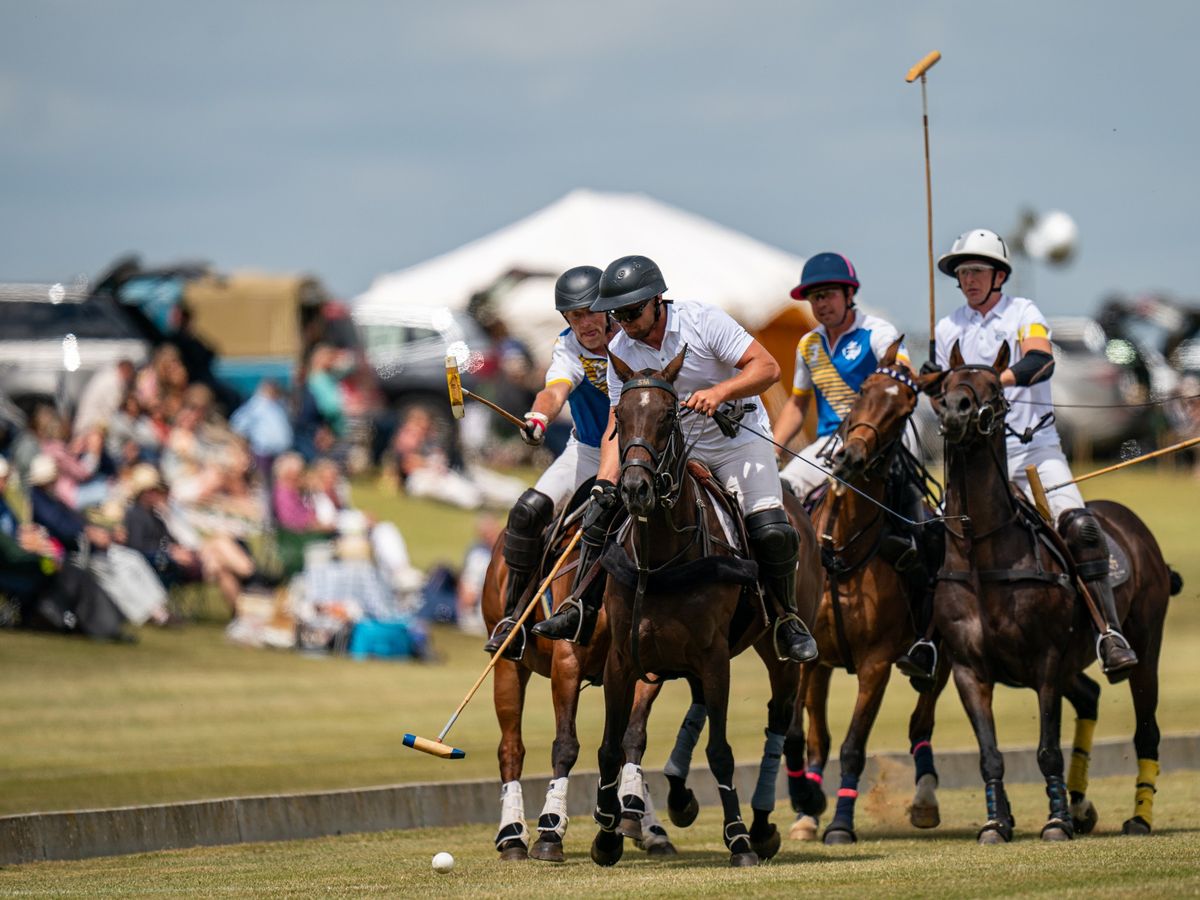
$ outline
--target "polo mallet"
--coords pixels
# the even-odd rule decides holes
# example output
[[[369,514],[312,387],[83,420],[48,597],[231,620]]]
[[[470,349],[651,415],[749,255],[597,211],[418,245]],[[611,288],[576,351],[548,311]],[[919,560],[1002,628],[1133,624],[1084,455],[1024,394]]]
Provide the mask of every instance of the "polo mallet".
[[[926,86],[926,72],[942,58],[940,52],[935,50],[924,57],[907,72],[906,80],[909,84],[919,77],[921,84],[923,119],[925,175],[927,210],[928,272],[929,297],[929,361],[936,363],[935,312],[935,274],[933,248],[931,174]]]
[[[460,759],[465,757],[465,751],[445,744],[444,739],[458,717],[502,655],[528,617],[539,605],[535,602],[529,602],[506,638],[489,661],[484,670],[453,713],[435,741],[406,732],[403,738],[403,745],[436,756],[447,759]],[[574,534],[561,555],[534,595],[539,596],[545,592],[554,579],[582,536],[582,528]]]
[[[449,395],[453,417],[460,420],[465,415],[464,398],[468,397],[481,403],[500,415],[518,428],[524,430],[525,422],[493,402],[470,391],[462,386],[458,365],[457,357],[452,354],[446,356],[446,374]]]

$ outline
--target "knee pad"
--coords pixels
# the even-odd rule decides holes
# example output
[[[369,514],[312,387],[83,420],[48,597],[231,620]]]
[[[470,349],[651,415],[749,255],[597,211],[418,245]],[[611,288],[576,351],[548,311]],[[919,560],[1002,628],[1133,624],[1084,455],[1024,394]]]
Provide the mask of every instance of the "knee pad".
[[[797,562],[799,546],[799,536],[783,508],[774,508],[751,513],[746,519],[748,536],[756,551],[760,568],[767,577],[791,574]]]
[[[513,569],[531,569],[539,563],[543,532],[551,520],[554,510],[554,504],[550,497],[530,487],[525,491],[510,510],[505,536],[504,557],[507,564]]]
[[[1073,556],[1079,575],[1086,581],[1094,581],[1107,577],[1109,570],[1108,549],[1103,530],[1094,516],[1089,510],[1081,508],[1066,511],[1059,517],[1058,528]]]

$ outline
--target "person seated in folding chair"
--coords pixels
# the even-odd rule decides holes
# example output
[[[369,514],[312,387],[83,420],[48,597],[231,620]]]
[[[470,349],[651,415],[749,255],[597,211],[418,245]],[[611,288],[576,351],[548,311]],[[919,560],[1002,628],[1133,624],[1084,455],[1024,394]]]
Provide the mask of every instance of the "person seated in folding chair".
[[[597,296],[601,270],[592,266],[578,266],[564,272],[555,284],[555,305],[569,326],[558,335],[543,388],[524,417],[523,439],[530,445],[541,445],[547,426],[568,403],[575,428],[562,454],[543,472],[534,487],[527,489],[512,507],[507,522],[503,555],[509,571],[504,614],[483,648],[494,655],[515,626],[519,617],[518,602],[528,589],[542,555],[543,534],[553,517],[556,505],[569,499],[584,482],[596,475],[600,460],[600,445],[608,415],[607,376],[607,346],[612,327],[606,314],[590,310]],[[521,632],[504,651],[505,658],[521,660],[527,639],[522,625]]]
[[[1033,301],[1001,292],[1012,270],[1006,243],[991,230],[975,229],[961,234],[937,264],[942,273],[955,278],[967,302],[936,324],[936,363],[922,366],[922,375],[947,368],[952,348],[957,342],[965,364],[992,365],[1003,342],[1009,345],[1011,364],[999,377],[1011,406],[1007,419],[1007,463],[1009,478],[1029,496],[1031,492],[1025,466],[1035,465],[1044,484],[1064,486],[1047,494],[1053,522],[1074,558],[1078,574],[1099,605],[1107,629],[1097,639],[1097,656],[1106,675],[1115,681],[1137,664],[1137,656],[1121,632],[1109,576],[1109,550],[1102,528],[1085,504],[1072,476],[1054,423],[1050,380],[1054,367],[1048,322]]]
[[[901,337],[897,329],[884,319],[858,310],[854,304],[861,285],[854,264],[842,254],[824,251],[807,259],[799,283],[791,292],[792,299],[809,301],[818,325],[798,341],[792,396],[779,413],[772,432],[777,444],[786,446],[800,432],[807,417],[810,398],[815,399],[817,416],[816,437],[784,466],[779,475],[803,500],[828,480],[832,456],[841,446],[840,428],[865,379],[874,373],[890,345]],[[921,564],[920,547],[912,534],[891,533],[880,550],[885,558],[904,574],[912,568],[912,598],[917,634],[925,634],[930,619],[932,590],[916,567]],[[907,654],[897,662],[902,671],[914,678],[932,683],[937,657],[921,644],[914,658]],[[922,498],[920,490],[907,485],[898,493],[905,500],[901,514],[916,521],[922,516]],[[940,543],[931,532],[929,556],[924,568],[935,573],[940,561]],[[907,350],[902,344],[897,352],[896,363],[912,372]],[[906,430],[904,442],[911,449],[912,433]],[[781,445],[776,447],[777,456],[783,453]]]
[[[674,382],[683,406],[697,413],[684,428],[692,452],[739,501],[764,585],[783,612],[775,626],[778,656],[801,663],[817,658],[816,642],[796,613],[795,593],[799,538],[783,507],[781,482],[771,446],[760,436],[769,434],[769,421],[761,407],[747,408],[741,401],[758,395],[779,380],[780,367],[766,349],[721,309],[703,303],[665,300],[666,283],[656,263],[644,256],[634,255],[615,260],[604,272],[593,310],[611,314],[621,328],[609,344],[609,351],[634,370],[662,369],[687,345],[682,368]],[[583,519],[581,573],[602,550],[609,526],[620,508],[616,484],[620,468],[619,450],[615,435],[615,413],[623,382],[610,367],[608,375],[609,414],[600,453],[600,468]],[[602,599],[596,592],[568,598],[554,615],[533,627],[534,634],[553,639],[576,640],[589,635]],[[744,424],[734,437],[727,437],[712,415],[720,409]]]

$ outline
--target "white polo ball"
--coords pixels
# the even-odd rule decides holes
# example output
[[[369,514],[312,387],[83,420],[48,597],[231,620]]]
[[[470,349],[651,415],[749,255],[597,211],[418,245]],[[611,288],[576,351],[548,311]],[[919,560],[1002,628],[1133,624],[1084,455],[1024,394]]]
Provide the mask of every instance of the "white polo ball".
[[[442,851],[433,856],[432,861],[432,868],[439,873],[448,873],[453,869],[454,863],[454,857],[448,852]]]

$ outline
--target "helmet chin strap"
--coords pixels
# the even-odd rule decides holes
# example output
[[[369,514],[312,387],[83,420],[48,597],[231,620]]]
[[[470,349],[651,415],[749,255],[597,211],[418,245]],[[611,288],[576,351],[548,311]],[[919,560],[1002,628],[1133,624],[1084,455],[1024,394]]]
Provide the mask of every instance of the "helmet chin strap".
[[[1004,283],[997,284],[996,279],[997,275],[1007,275],[998,269],[993,271],[991,283],[991,287],[987,295],[977,304],[968,304],[974,307],[981,307],[987,304],[991,299],[993,295],[998,295],[1002,293],[1001,289]],[[961,277],[955,275],[960,291],[963,291]]]

